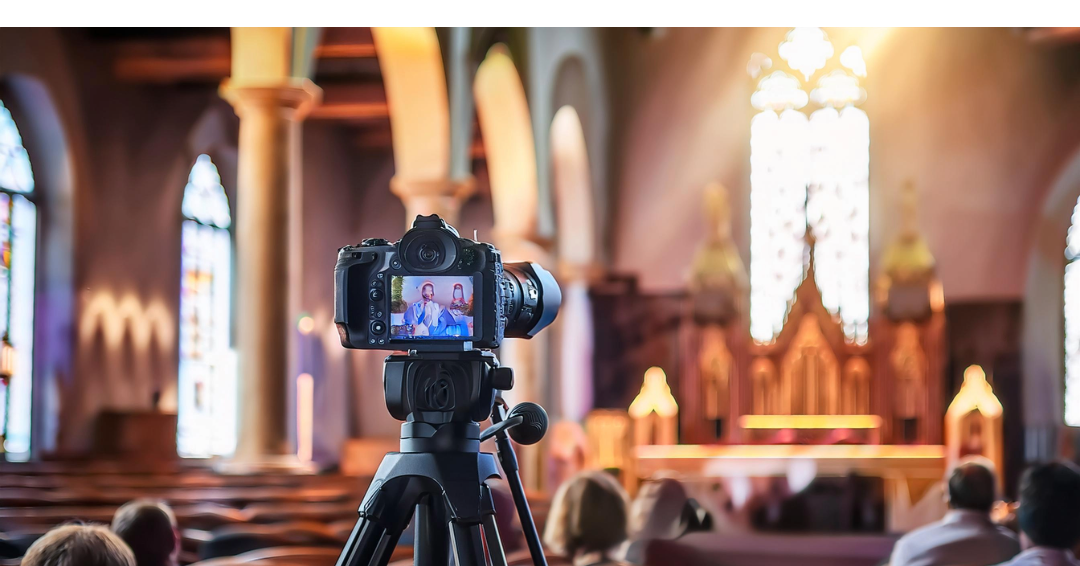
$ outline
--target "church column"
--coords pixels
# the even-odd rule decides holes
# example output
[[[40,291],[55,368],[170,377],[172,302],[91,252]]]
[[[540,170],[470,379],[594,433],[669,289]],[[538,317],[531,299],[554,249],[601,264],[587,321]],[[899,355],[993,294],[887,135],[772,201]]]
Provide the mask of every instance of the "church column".
[[[601,271],[598,265],[560,262],[558,271],[563,300],[557,320],[559,341],[557,374],[559,378],[557,414],[563,419],[582,423],[593,406],[593,373],[592,369],[594,330],[592,308],[589,293],[590,284]]]
[[[468,169],[467,151],[471,135],[471,98],[462,99],[459,88],[454,88],[455,111],[451,110],[447,75],[439,38],[435,29],[424,27],[402,28],[387,28],[375,27],[372,31],[387,97],[394,155],[395,174],[390,183],[391,191],[401,199],[406,208],[406,221],[409,228],[417,215],[437,214],[452,225],[457,223],[461,205],[473,191],[473,181]],[[467,55],[467,42],[461,43],[468,34],[459,30],[451,32],[456,48],[450,50],[450,55]],[[458,165],[451,167],[451,123],[459,128],[455,137],[460,141]],[[450,82],[456,87],[462,72],[450,74]]]
[[[237,308],[235,314],[239,388],[239,433],[234,457],[223,465],[224,470],[240,471],[300,465],[290,441],[288,395],[290,364],[290,285],[297,233],[301,151],[299,130],[304,116],[321,99],[321,90],[308,79],[293,76],[290,56],[294,30],[287,28],[233,29],[233,76],[221,86],[221,95],[232,104],[240,119],[236,215]]]
[[[461,180],[453,180],[448,178],[428,179],[419,179],[405,178],[395,175],[390,182],[391,191],[402,200],[406,208],[407,226],[411,227],[413,221],[417,215],[437,214],[452,225],[457,225],[461,205],[473,192],[474,186],[472,176]],[[462,236],[472,237],[470,233]]]
[[[240,387],[239,436],[234,462],[259,465],[295,456],[289,441],[287,396],[288,372],[290,208],[292,179],[300,156],[300,122],[321,93],[309,80],[302,80],[271,86],[226,84],[221,93],[234,107],[240,119],[238,170],[236,239],[238,288],[236,313]]]

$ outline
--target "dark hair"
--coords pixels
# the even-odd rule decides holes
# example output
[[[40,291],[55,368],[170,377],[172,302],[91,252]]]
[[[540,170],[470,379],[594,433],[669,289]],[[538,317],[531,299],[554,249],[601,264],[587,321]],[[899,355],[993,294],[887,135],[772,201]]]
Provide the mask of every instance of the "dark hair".
[[[34,542],[27,551],[21,562],[22,566],[137,566],[132,552],[120,538],[102,526],[80,525],[75,524],[56,527]]]
[[[1072,463],[1052,462],[1031,466],[1023,475],[1020,486],[1020,505],[1017,511],[1017,517],[1020,528],[1035,545],[1063,549],[1072,548],[1080,539],[1080,472]]]
[[[113,518],[112,530],[130,546],[135,556],[137,566],[165,566],[171,563],[178,546],[178,542],[175,529],[177,525],[174,514],[168,506],[158,501],[142,499],[129,502],[119,508]]]
[[[968,462],[955,467],[948,479],[949,506],[953,508],[984,512],[989,512],[996,500],[996,478],[994,473],[988,466],[975,462]]]

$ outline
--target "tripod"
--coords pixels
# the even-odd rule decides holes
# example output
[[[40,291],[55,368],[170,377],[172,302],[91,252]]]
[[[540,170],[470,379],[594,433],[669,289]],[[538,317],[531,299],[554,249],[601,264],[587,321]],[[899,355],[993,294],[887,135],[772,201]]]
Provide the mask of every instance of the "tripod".
[[[507,562],[496,524],[493,499],[486,480],[500,476],[492,454],[478,451],[482,441],[495,437],[500,461],[506,475],[534,565],[547,566],[518,473],[517,459],[508,435],[524,445],[538,442],[546,432],[547,418],[541,406],[524,402],[508,414],[496,391],[511,389],[513,382],[511,369],[499,367],[493,353],[472,350],[452,353],[416,353],[388,356],[384,369],[384,390],[388,408],[394,417],[403,420],[400,451],[386,454],[359,507],[359,518],[338,560],[336,566],[385,566],[415,511],[414,564],[418,566],[441,566],[453,563],[457,566],[506,566]],[[493,425],[481,434],[479,422],[490,416]]]

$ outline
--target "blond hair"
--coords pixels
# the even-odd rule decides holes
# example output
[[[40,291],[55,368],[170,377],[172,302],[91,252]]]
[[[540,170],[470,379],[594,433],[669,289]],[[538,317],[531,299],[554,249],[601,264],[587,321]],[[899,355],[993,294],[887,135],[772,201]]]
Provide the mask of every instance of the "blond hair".
[[[658,480],[646,482],[639,491],[630,508],[630,534],[635,540],[668,539],[678,538],[687,528],[685,512],[689,499],[685,488],[678,480],[671,478],[663,478]]]
[[[64,525],[51,530],[31,545],[22,561],[22,566],[136,566],[134,555],[123,540],[103,526],[91,525]]]
[[[602,472],[583,472],[576,475],[560,486],[554,497],[544,533],[544,541],[552,550],[568,557],[587,552],[607,552],[627,539],[627,516],[628,498],[622,486],[609,474]]]

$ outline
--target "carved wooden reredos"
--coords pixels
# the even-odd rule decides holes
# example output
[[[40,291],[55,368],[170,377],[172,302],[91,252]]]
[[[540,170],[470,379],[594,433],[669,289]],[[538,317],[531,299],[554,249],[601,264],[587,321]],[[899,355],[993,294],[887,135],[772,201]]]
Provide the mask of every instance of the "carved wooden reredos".
[[[900,234],[883,255],[884,272],[878,279],[867,341],[859,344],[846,339],[839,318],[825,309],[815,278],[815,242],[809,237],[810,258],[803,281],[796,290],[783,328],[770,343],[756,343],[750,338],[746,309],[703,315],[700,306],[718,303],[745,306],[747,289],[732,282],[745,281],[745,275],[720,273],[714,262],[710,267],[696,261],[682,333],[684,373],[680,381],[681,441],[685,443],[743,443],[748,442],[941,444],[944,409],[942,395],[944,321],[940,286],[934,274],[933,259],[915,228],[914,218],[906,218]],[[742,263],[728,261],[722,253],[727,233],[712,233],[698,257],[719,257],[728,262],[722,269],[742,269]],[[906,216],[914,215],[914,189],[908,189],[905,205]],[[710,209],[710,221],[721,223],[714,210]],[[707,281],[727,283],[709,288]]]

